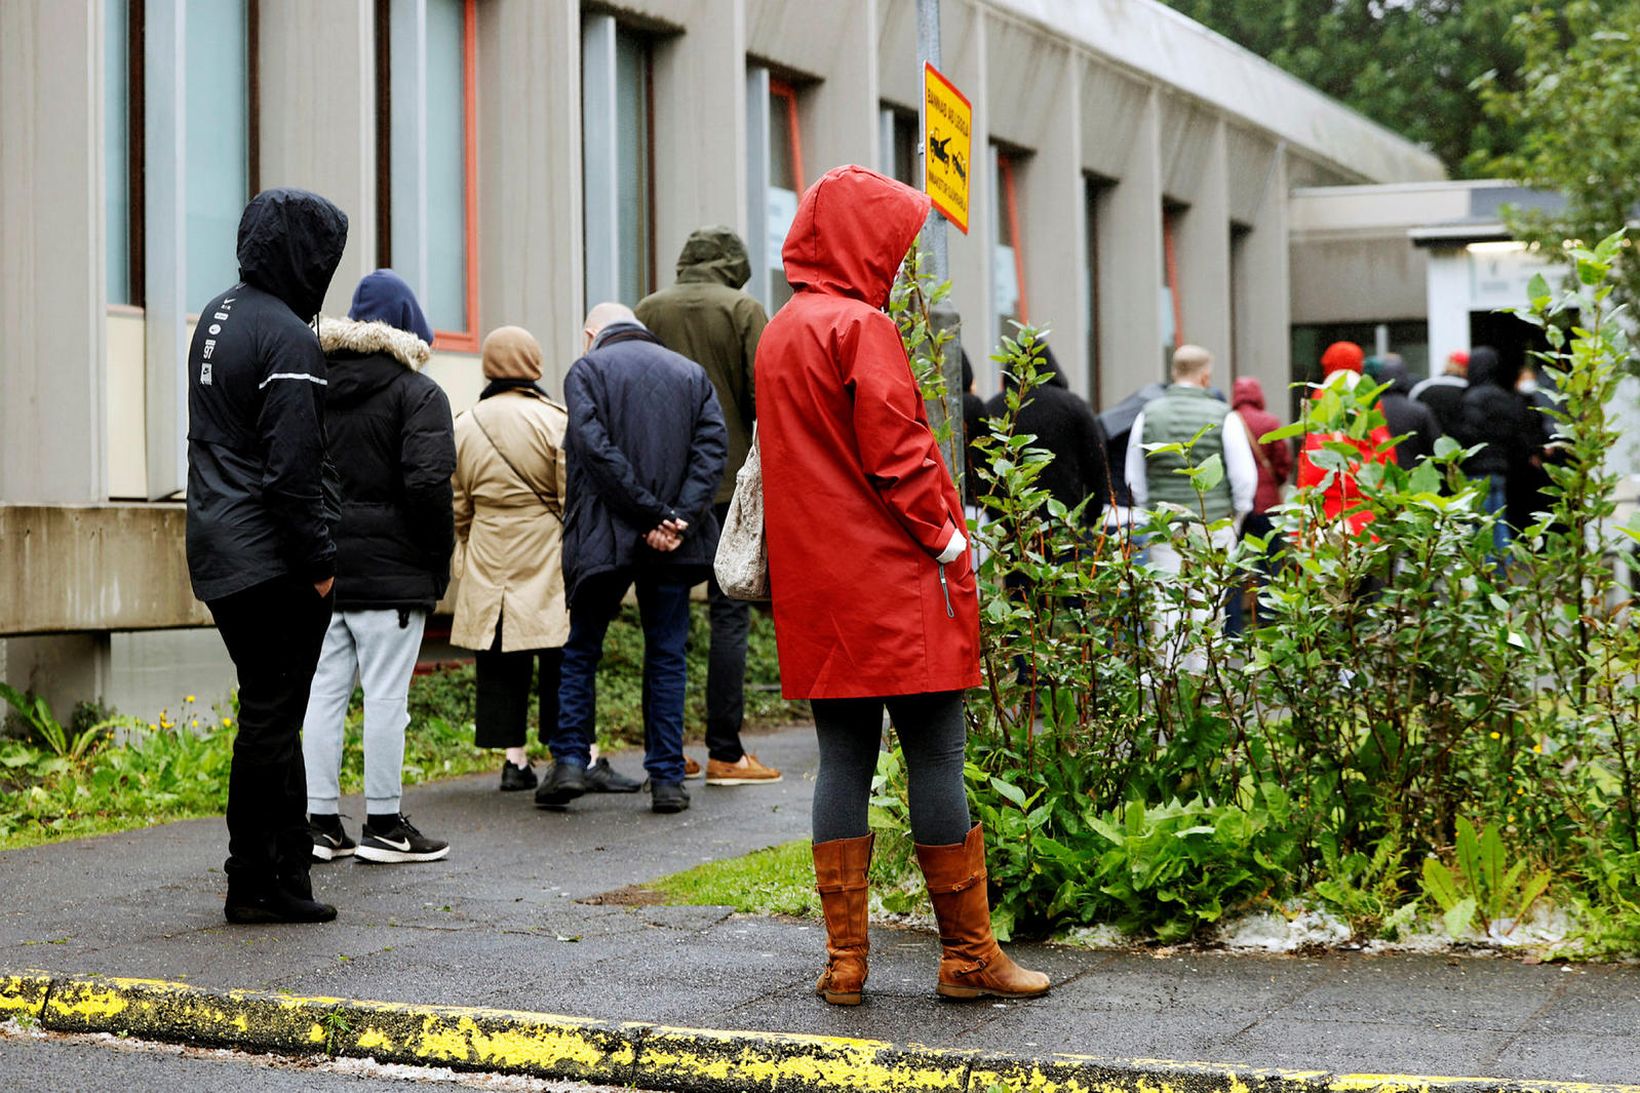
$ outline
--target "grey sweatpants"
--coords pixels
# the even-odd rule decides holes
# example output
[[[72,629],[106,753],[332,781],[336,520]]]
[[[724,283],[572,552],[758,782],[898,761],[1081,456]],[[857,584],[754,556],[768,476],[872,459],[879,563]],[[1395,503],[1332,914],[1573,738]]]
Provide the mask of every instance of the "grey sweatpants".
[[[407,623],[401,626],[400,610],[334,611],[326,633],[305,716],[302,739],[310,814],[336,814],[339,810],[339,775],[343,749],[345,719],[356,679],[364,690],[363,750],[367,815],[393,815],[400,809],[404,735],[408,723],[407,692],[420,647],[426,617],[424,612],[402,613]]]

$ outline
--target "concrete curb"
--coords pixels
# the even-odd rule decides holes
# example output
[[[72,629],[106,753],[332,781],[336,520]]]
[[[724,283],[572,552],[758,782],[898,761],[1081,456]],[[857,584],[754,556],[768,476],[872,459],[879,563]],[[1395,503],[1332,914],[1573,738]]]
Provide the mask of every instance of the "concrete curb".
[[[258,991],[224,991],[156,980],[68,976],[28,972],[0,975],[0,1018],[32,1019],[52,1031],[105,1033],[281,1053],[367,1057],[381,1062],[430,1065],[693,1093],[781,1093],[938,1091],[965,1093],[1319,1093],[1640,1093],[1640,1085],[1381,1075],[1340,1075],[1319,1071],[1288,1071],[1154,1060],[1121,1060],[1065,1055],[1034,1058],[811,1035],[682,1029],[643,1023],[621,1023],[515,1011],[294,996]]]

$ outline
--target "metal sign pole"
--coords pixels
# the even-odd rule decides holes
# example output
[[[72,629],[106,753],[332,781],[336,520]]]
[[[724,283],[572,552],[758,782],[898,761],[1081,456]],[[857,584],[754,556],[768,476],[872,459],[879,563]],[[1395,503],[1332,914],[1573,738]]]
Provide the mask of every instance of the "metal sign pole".
[[[948,303],[942,303],[933,316],[935,330],[950,330],[952,337],[946,346],[942,368],[947,392],[942,400],[930,400],[927,410],[937,435],[943,422],[950,422],[950,440],[943,446],[946,462],[960,493],[963,483],[966,443],[963,418],[960,408],[963,391],[960,349],[960,316]],[[920,237],[923,269],[937,285],[949,279],[949,267],[946,220],[938,211],[931,210]],[[941,68],[941,39],[940,0],[917,0],[918,86],[923,84],[922,70],[926,63]],[[928,106],[925,93],[920,103],[921,137],[917,148],[922,179],[927,179]]]

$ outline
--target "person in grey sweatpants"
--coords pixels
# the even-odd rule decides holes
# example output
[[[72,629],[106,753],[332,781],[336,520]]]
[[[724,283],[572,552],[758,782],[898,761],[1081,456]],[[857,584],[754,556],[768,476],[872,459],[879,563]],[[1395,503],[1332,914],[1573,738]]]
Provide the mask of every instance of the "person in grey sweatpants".
[[[303,734],[312,855],[323,862],[349,856],[380,863],[431,861],[448,856],[448,843],[421,834],[401,812],[401,769],[408,722],[408,692],[427,617],[448,586],[454,534],[452,475],[455,468],[453,418],[441,388],[419,370],[430,357],[431,328],[408,285],[389,270],[378,270],[360,281],[347,319],[322,322],[321,341],[329,365],[326,403],[328,447],[341,479],[335,604],[310,693]],[[364,751],[366,819],[357,844],[341,824],[339,778],[346,715],[356,679],[364,690]]]

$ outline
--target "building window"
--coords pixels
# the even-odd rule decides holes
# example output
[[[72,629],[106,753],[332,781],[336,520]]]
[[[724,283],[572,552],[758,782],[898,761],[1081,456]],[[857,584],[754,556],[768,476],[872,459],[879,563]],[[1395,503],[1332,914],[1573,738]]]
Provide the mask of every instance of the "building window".
[[[143,61],[142,0],[104,0],[105,120],[106,293],[109,304],[140,306],[142,301],[141,236],[141,78]]]
[[[885,106],[880,113],[880,155],[884,174],[914,188],[921,189],[921,165],[919,155],[919,122],[916,114]]]
[[[1099,259],[1099,235],[1100,215],[1110,184],[1104,180],[1091,175],[1084,178],[1084,214],[1085,218],[1084,261],[1086,292],[1084,298],[1084,318],[1087,337],[1086,346],[1090,402],[1097,408],[1102,405],[1099,342],[1101,313],[1099,303],[1100,264]]]
[[[187,0],[185,11],[186,50],[189,57],[212,59],[210,64],[190,65],[185,86],[186,166],[185,282],[186,306],[196,308],[238,280],[237,231],[243,208],[253,192],[252,74],[254,11],[248,0]]]
[[[993,255],[993,295],[999,345],[1001,337],[1013,337],[1016,331],[1012,323],[1027,323],[1029,319],[1024,253],[1015,179],[1018,168],[1018,156],[995,148],[994,201],[995,245]]]
[[[377,139],[379,262],[396,270],[414,288],[433,328],[437,349],[477,351],[477,102],[476,83],[477,19],[476,0],[378,0],[376,15],[378,68],[377,123],[388,135]]]
[[[1162,226],[1162,282],[1159,300],[1160,323],[1163,363],[1163,382],[1171,382],[1171,360],[1173,352],[1184,340],[1184,324],[1175,245],[1176,227],[1181,210],[1173,207],[1163,209]]]
[[[649,40],[618,24],[610,15],[587,15],[582,23],[583,207],[586,300],[592,302],[615,299],[633,305],[654,289],[652,130],[652,58]]]
[[[1232,382],[1240,373],[1241,355],[1241,328],[1247,304],[1244,295],[1250,285],[1244,269],[1247,259],[1247,241],[1252,231],[1251,227],[1233,221],[1229,228],[1230,282],[1230,343],[1231,349],[1228,373]]]
[[[769,310],[772,314],[792,296],[792,288],[785,278],[782,254],[784,240],[794,218],[800,194],[805,187],[797,91],[790,83],[771,78],[769,82],[769,132],[768,155],[769,179],[767,215],[769,245],[770,293]]]

